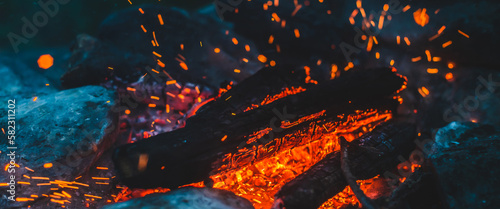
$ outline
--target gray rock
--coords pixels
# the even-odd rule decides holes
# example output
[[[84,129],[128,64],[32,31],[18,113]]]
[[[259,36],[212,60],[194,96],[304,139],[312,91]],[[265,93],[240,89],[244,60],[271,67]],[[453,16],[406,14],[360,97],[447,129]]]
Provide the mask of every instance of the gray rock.
[[[13,173],[0,176],[0,182],[8,182],[9,175],[14,174],[16,181],[28,182],[31,184],[16,184],[16,197],[30,197],[33,193],[43,199],[42,194],[49,194],[51,188],[58,185],[50,185],[38,186],[39,183],[49,183],[49,180],[27,178],[22,175],[30,176],[47,177],[52,181],[57,180],[72,181],[87,170],[108,147],[113,143],[117,129],[118,116],[117,112],[113,111],[115,96],[114,92],[98,86],[87,86],[38,97],[36,101],[32,99],[16,99],[15,116],[16,132],[15,145],[15,163],[19,165]],[[28,204],[30,202],[9,202],[4,195],[0,200],[0,208],[20,206]],[[2,118],[2,126],[7,132],[7,102],[0,111],[0,118]],[[0,162],[5,163],[10,162],[6,154],[12,151],[5,146],[1,146]],[[47,163],[53,164],[50,168]]]
[[[438,180],[443,199],[450,208],[458,209],[479,208],[500,208],[500,174],[500,170],[496,165],[500,160],[500,135],[492,126],[469,123],[462,123],[454,122],[449,125],[439,130],[436,136],[437,143],[433,144],[433,151],[429,157]]]
[[[106,206],[102,209],[133,209],[137,208],[146,209],[222,209],[250,209],[254,208],[251,203],[247,200],[234,194],[231,192],[223,190],[208,188],[185,187],[165,194],[152,194],[141,198],[133,199],[128,201]]]
[[[461,143],[457,141],[459,141],[460,137],[468,131],[472,130],[475,128],[479,127],[479,125],[474,123],[469,123],[453,122],[448,125],[438,130],[435,137],[436,147],[449,148],[451,144],[455,144],[458,145]]]

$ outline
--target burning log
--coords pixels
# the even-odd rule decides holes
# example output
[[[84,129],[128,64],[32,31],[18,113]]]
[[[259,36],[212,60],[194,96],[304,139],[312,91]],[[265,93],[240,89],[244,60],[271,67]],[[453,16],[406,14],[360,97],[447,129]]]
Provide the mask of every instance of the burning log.
[[[397,103],[394,99],[388,97],[402,88],[406,80],[387,68],[367,70],[353,70],[348,72],[340,78],[319,84],[304,92],[288,96],[263,106],[236,114],[221,108],[212,108],[226,101],[230,102],[233,97],[222,97],[218,100],[207,104],[206,108],[187,120],[185,127],[174,131],[157,135],[145,140],[119,147],[114,153],[113,160],[124,183],[131,187],[151,188],[158,187],[174,187],[207,179],[210,174],[220,168],[229,169],[253,162],[263,157],[267,157],[279,150],[285,149],[303,142],[272,140],[292,134],[310,127],[348,118],[342,116],[358,114],[360,110],[376,109],[380,111],[394,109]],[[255,78],[244,82],[240,85],[249,87],[230,90],[228,95],[243,95],[252,91],[251,86],[268,85],[262,82],[265,78]]]
[[[399,162],[397,156],[407,156],[414,147],[413,140],[416,134],[415,126],[412,124],[396,122],[389,122],[376,128],[371,132],[364,135],[357,140],[353,141],[348,144],[349,162],[352,173],[359,179],[368,179],[373,177],[395,167]],[[330,154],[307,171],[283,186],[279,192],[275,195],[276,199],[273,208],[284,208],[291,209],[298,208],[302,209],[309,208],[318,208],[324,202],[336,194],[342,191],[348,184],[341,168],[341,152],[336,152]]]

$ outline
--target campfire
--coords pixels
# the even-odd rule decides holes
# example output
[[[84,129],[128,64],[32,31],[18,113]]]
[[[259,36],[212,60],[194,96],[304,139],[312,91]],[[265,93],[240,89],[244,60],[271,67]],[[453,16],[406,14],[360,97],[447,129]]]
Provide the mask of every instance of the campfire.
[[[114,159],[123,181],[132,187],[153,188],[157,187],[190,186],[209,187],[228,190],[251,201],[256,208],[271,208],[278,201],[283,201],[289,198],[303,198],[287,185],[296,183],[294,179],[301,174],[305,180],[298,180],[297,184],[302,184],[310,178],[321,178],[316,174],[309,174],[312,166],[327,166],[321,169],[335,170],[335,166],[319,163],[322,159],[327,160],[332,153],[337,153],[340,149],[340,138],[352,141],[372,132],[379,125],[388,123],[393,117],[392,111],[399,103],[399,98],[390,96],[403,89],[406,81],[390,69],[373,69],[370,73],[355,70],[341,78],[303,91],[291,91],[287,88],[274,96],[253,94],[264,98],[260,105],[252,104],[250,110],[246,101],[232,95],[245,95],[237,91],[244,91],[255,84],[243,82],[199,109],[195,115],[188,119],[185,126],[177,130],[138,141],[117,150]],[[342,193],[348,197],[334,196],[326,204],[358,204],[356,198],[347,189]],[[335,179],[324,192],[331,192],[332,196],[344,190],[347,185],[338,185],[341,179]],[[236,110],[245,110],[225,115],[213,110],[221,110],[216,107],[229,104]],[[320,195],[314,207],[319,207],[325,200],[324,195]],[[199,139],[191,141],[166,140],[166,138],[186,138]],[[410,130],[403,139],[408,141],[414,138]],[[157,188],[144,191],[144,194],[165,190]],[[266,70],[253,76],[271,76]],[[341,92],[336,90],[338,86],[345,86],[348,90]],[[275,200],[275,195],[285,193],[283,199]],[[398,146],[399,151],[407,152],[412,151]],[[238,125],[237,121],[249,121],[253,122]],[[375,178],[378,173],[373,173],[365,178]],[[377,82],[382,80],[388,81],[377,87]],[[205,128],[214,137],[206,137],[209,133],[203,133]],[[382,159],[385,163],[394,164],[391,160]],[[284,107],[282,114],[275,111]],[[312,101],[303,98],[321,98]],[[294,203],[288,208],[301,206]],[[277,117],[290,117],[280,121]],[[380,134],[390,134],[389,129]],[[223,122],[230,119],[235,122]],[[363,183],[374,181],[370,179]],[[368,169],[381,169],[377,167]],[[128,194],[133,194],[133,189]]]
[[[29,114],[21,115],[23,125],[44,116],[47,106],[61,98],[78,100],[75,109],[93,112],[96,116],[71,116],[85,122],[56,125],[79,133],[68,135],[50,132],[47,136],[72,150],[76,143],[63,141],[72,136],[85,135],[86,152],[54,151],[54,157],[37,161],[29,159],[38,154],[22,155],[21,160],[6,165],[5,170],[19,168],[16,186],[19,191],[13,205],[0,201],[1,207],[136,208],[187,204],[186,208],[204,207],[273,209],[436,208],[459,208],[461,196],[441,184],[452,171],[447,170],[454,148],[474,157],[475,150],[468,150],[460,144],[478,145],[477,150],[495,149],[488,146],[489,140],[499,135],[493,127],[476,124],[480,121],[495,123],[485,112],[492,104],[465,97],[463,104],[442,103],[441,98],[468,84],[466,77],[477,74],[457,72],[461,64],[492,63],[489,56],[482,57],[467,50],[471,45],[465,42],[479,32],[463,28],[463,22],[449,17],[454,15],[443,6],[428,1],[410,3],[396,0],[388,2],[308,0],[281,1],[277,0],[232,1],[216,0],[213,5],[192,11],[158,5],[143,5],[131,0],[129,8],[115,13],[104,20],[97,36],[80,34],[72,45],[65,72],[61,76],[60,85],[67,90],[45,93],[26,100],[30,105],[20,106]],[[46,54],[38,58],[39,68],[49,71],[57,58]],[[476,94],[494,89],[492,72],[488,78],[477,78],[484,88],[476,87]],[[490,206],[491,195],[482,194],[481,201]],[[81,133],[77,131],[95,125],[97,131]],[[474,143],[466,140],[475,137],[488,142]],[[463,109],[469,110],[473,101],[476,109],[467,115]],[[43,133],[47,129],[30,127],[31,131]],[[34,140],[35,147],[51,147]],[[14,183],[4,182],[0,186],[10,188]],[[452,22],[438,20],[441,14]],[[31,148],[27,141],[23,149]],[[453,196],[452,201],[441,196]],[[76,160],[70,157],[77,152]],[[76,166],[66,166],[74,161]]]

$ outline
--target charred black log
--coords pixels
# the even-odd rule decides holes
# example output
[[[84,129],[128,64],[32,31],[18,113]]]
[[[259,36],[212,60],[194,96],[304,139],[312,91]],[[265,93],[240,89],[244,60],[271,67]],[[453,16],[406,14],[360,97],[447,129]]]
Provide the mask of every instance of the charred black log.
[[[225,117],[234,113],[238,114],[242,112],[253,104],[260,104],[268,95],[271,96],[276,95],[283,91],[283,89],[289,89],[302,87],[308,89],[315,84],[305,84],[306,75],[304,70],[302,69],[297,70],[295,66],[281,66],[278,68],[264,68],[237,85],[232,87],[231,90],[221,95],[221,98],[208,105],[203,106],[199,109],[197,114],[205,114],[202,112],[217,112],[219,116]],[[319,81],[321,83],[327,80]]]
[[[390,110],[396,107],[397,103],[394,99],[388,97],[400,89],[404,85],[405,80],[388,68],[366,70],[354,70],[337,79],[326,82],[310,88],[306,91],[280,99],[270,104],[238,114],[234,114],[226,110],[240,103],[231,104],[232,97],[222,97],[217,101],[208,103],[206,108],[187,120],[185,127],[171,132],[160,134],[145,140],[119,147],[114,154],[113,159],[123,182],[131,187],[151,188],[156,187],[173,187],[205,180],[218,165],[213,166],[229,153],[235,153],[244,149],[251,152],[254,146],[270,144],[275,139],[305,128],[322,121],[340,121],[338,115],[357,114],[358,110],[376,109],[381,110]],[[260,79],[250,79],[251,85],[243,84],[249,88],[240,88],[228,91],[228,95],[243,95],[247,92],[253,92],[252,86],[268,85]],[[322,112],[314,119],[287,127],[279,126],[285,122],[294,122],[302,117],[311,115]],[[252,143],[247,142],[252,134],[270,127],[274,129]],[[221,102],[228,102],[225,109],[221,108]]]
[[[375,176],[393,168],[399,163],[398,156],[407,156],[414,148],[413,140],[416,135],[416,130],[413,124],[394,122],[389,122],[376,128],[371,132],[364,135],[357,140],[350,142],[348,146],[349,160],[351,171],[358,179],[367,179]],[[308,170],[283,186],[276,196],[274,208],[284,208],[291,209],[298,208],[302,209],[317,208],[327,200],[343,190],[348,184],[343,174],[341,167],[341,156],[340,152],[335,152],[330,154]]]

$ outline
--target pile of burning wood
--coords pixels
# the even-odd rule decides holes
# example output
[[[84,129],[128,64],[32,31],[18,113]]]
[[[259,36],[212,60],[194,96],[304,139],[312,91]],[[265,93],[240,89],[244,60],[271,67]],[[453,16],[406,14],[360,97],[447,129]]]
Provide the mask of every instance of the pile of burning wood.
[[[299,86],[302,73],[288,70],[263,69],[211,102],[198,109],[194,116],[188,118],[184,127],[173,131],[156,135],[144,140],[122,146],[115,151],[113,158],[121,180],[128,186],[134,188],[150,188],[165,187],[170,188],[202,182],[205,186],[229,190],[249,199],[259,208],[289,208],[317,208],[349,185],[356,187],[356,180],[370,179],[396,167],[400,161],[398,157],[407,157],[414,147],[413,141],[416,135],[415,126],[398,118],[393,112],[399,103],[396,93],[404,88],[406,81],[391,68],[381,68],[366,70],[352,70],[339,78],[309,87],[305,91],[286,93],[282,92]],[[265,98],[276,98],[264,105],[251,108],[254,101],[269,101]],[[341,157],[341,147],[346,155]],[[341,139],[351,141],[343,144]],[[285,95],[277,98],[273,95]]]

